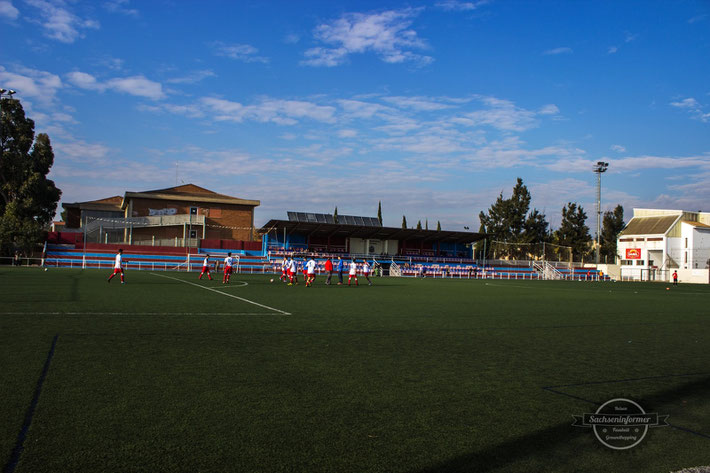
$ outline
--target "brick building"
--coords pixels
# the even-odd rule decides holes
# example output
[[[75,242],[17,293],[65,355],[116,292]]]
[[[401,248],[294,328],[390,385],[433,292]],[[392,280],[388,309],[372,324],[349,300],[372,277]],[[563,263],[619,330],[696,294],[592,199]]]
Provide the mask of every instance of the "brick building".
[[[196,246],[199,239],[254,241],[254,209],[261,203],[257,200],[247,200],[216,193],[193,184],[187,184],[169,188],[139,192],[126,192],[123,197],[117,196],[94,201],[62,204],[66,214],[66,221],[69,228],[79,229],[87,235],[87,240],[105,243],[123,242],[135,244],[171,245],[179,241],[179,246]]]

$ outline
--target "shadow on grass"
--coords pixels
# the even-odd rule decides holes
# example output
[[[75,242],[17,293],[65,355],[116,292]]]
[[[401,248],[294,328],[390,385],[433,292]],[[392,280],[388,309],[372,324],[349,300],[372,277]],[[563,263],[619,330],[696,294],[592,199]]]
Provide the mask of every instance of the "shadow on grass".
[[[577,430],[571,427],[571,422],[565,422],[527,434],[483,450],[459,456],[424,469],[413,471],[412,473],[457,472],[472,472],[481,473],[503,468],[512,463],[534,456],[538,457],[558,451],[564,445],[568,445],[575,436],[588,434],[581,429]],[[659,392],[640,400],[647,412],[658,412],[663,415],[663,406],[675,403],[684,398],[699,396],[710,398],[710,377],[703,373],[703,378],[698,380],[690,381],[679,386]],[[670,423],[671,427],[684,432],[705,438],[710,441],[710,435],[694,431]],[[592,404],[599,405],[609,399],[598,402],[548,389],[551,393],[568,396]],[[607,383],[633,382],[637,380],[616,380]],[[601,382],[587,384],[605,384]]]
[[[562,444],[569,445],[571,437],[580,434],[572,431],[571,422],[565,422],[525,435],[477,452],[459,456],[430,467],[412,472],[413,473],[456,472],[473,472],[480,473],[502,468],[511,463],[533,456],[539,456],[545,452],[557,450]]]

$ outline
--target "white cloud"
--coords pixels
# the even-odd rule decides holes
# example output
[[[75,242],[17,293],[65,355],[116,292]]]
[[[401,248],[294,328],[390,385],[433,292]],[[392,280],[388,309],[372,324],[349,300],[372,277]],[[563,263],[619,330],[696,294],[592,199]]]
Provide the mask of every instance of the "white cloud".
[[[552,55],[569,54],[573,53],[573,49],[569,47],[558,47],[553,49],[547,50],[543,52],[543,55]]]
[[[386,97],[382,100],[391,103],[401,108],[407,108],[419,111],[431,111],[440,110],[448,108],[451,108],[451,104],[442,103],[439,101],[425,97],[411,97],[394,96],[390,97]]]
[[[253,62],[268,63],[270,59],[258,55],[258,49],[253,46],[246,44],[227,44],[217,41],[211,44],[215,55],[229,58],[249,63]]]
[[[19,10],[15,7],[13,5],[11,1],[4,0],[0,2],[0,17],[2,17],[11,20],[16,20],[19,16]]]
[[[540,108],[540,109],[537,114],[544,115],[555,115],[559,113],[559,109],[556,105],[552,104],[547,104]]]
[[[474,10],[483,5],[489,3],[488,0],[469,1],[451,0],[443,0],[436,3],[435,6],[447,11],[470,11]]]
[[[691,24],[693,24],[704,20],[709,16],[706,14],[701,14],[688,19],[688,23]]]
[[[285,44],[295,44],[299,42],[300,40],[300,36],[296,34],[292,33],[286,35],[283,40]]]
[[[131,16],[138,16],[138,10],[127,7],[131,0],[109,0],[104,3],[104,7],[110,12],[115,13],[119,13]]]
[[[637,39],[639,35],[638,34],[634,34],[627,32],[626,31],[624,41],[627,43],[629,43],[636,40]]]
[[[187,74],[187,75],[180,77],[172,78],[165,81],[166,83],[179,84],[194,84],[200,82],[205,79],[211,77],[215,77],[216,75],[213,71],[209,70],[199,70]]]
[[[353,138],[357,136],[358,134],[357,130],[351,129],[340,129],[342,130],[338,130],[337,135],[341,138]]]
[[[122,78],[115,78],[100,82],[95,77],[90,74],[79,71],[75,71],[67,74],[68,81],[77,87],[88,90],[92,90],[102,92],[106,90],[111,90],[135,96],[156,100],[164,98],[165,94],[160,83],[149,80],[142,75]]]
[[[95,77],[89,74],[78,71],[73,71],[75,72],[68,73],[67,76],[68,81],[74,85],[80,88],[90,90],[103,90],[106,88],[97,81]]]
[[[626,32],[624,38],[624,43],[629,43],[634,41],[638,38],[639,34],[633,34],[629,32]],[[618,52],[620,48],[621,47],[617,45],[613,45],[608,47],[607,52],[608,55],[614,54]]]
[[[2,66],[0,66],[0,80],[5,88],[13,89],[17,91],[17,96],[24,99],[29,98],[34,98],[41,102],[46,104],[52,102],[63,85],[59,76],[43,71],[22,67],[18,67],[12,72],[7,70]]]
[[[694,98],[687,98],[680,101],[671,102],[670,105],[679,108],[695,109],[700,108],[699,102]]]
[[[38,9],[39,14],[42,19],[41,23],[45,31],[45,36],[66,43],[73,43],[76,39],[85,37],[81,30],[90,29],[98,29],[100,26],[98,22],[94,20],[80,18],[76,15],[65,8],[65,3],[60,0],[24,0],[30,5]]]
[[[53,143],[53,147],[59,156],[66,157],[72,161],[95,164],[104,161],[110,151],[108,147],[100,144],[93,144],[78,140],[68,142],[57,142]]]
[[[535,112],[517,107],[513,102],[490,97],[485,97],[481,99],[485,105],[489,105],[487,109],[479,110],[465,114],[461,117],[455,119],[456,122],[462,125],[473,126],[489,126],[504,131],[514,131],[521,132],[536,127],[538,123],[535,117]]]
[[[705,106],[699,102],[695,98],[689,97],[691,98],[686,98],[679,101],[675,101],[670,103],[671,106],[677,108],[686,110],[690,114],[691,118],[701,121],[705,123],[710,122],[710,112],[705,112]]]
[[[689,156],[661,156],[645,155],[612,160],[609,169],[611,171],[636,171],[646,169],[677,169],[696,168],[710,170],[710,153],[705,155]]]
[[[163,98],[165,95],[162,90],[161,84],[150,80],[141,75],[131,77],[110,79],[106,84],[107,88],[111,89],[131,95],[149,98],[155,100]]]
[[[623,153],[626,152],[626,148],[624,146],[616,144],[615,144],[610,147],[611,151],[612,150],[619,153]]]
[[[373,52],[384,62],[391,63],[413,62],[423,66],[434,60],[430,57],[413,53],[411,49],[423,49],[427,47],[426,43],[418,37],[416,32],[409,28],[418,12],[416,8],[370,14],[354,13],[347,14],[335,21],[319,25],[314,32],[315,39],[332,47],[315,46],[305,52],[306,59],[302,63],[307,65],[332,67],[343,63],[349,55]]]
[[[271,122],[283,125],[292,125],[299,123],[297,119],[306,118],[331,124],[334,120],[335,107],[329,106],[324,106],[301,100],[286,100],[266,98],[260,102],[252,105],[247,105],[222,99],[208,97],[201,99],[201,104],[214,115],[215,119],[219,121],[228,121],[241,122],[245,120],[253,120],[259,122]]]

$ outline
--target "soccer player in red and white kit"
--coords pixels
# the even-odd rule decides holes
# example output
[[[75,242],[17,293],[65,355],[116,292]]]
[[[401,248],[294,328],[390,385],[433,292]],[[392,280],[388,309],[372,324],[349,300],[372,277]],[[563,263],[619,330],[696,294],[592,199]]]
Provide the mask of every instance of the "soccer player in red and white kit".
[[[370,267],[367,261],[368,260],[364,260],[362,268],[362,272],[363,276],[367,279],[369,287],[370,286],[372,285],[372,283],[369,276],[371,271],[370,272]]]
[[[349,267],[349,271],[348,286],[352,285],[351,284],[351,279],[354,278],[356,286],[358,286],[357,271],[357,264],[354,258],[350,263]]]
[[[232,268],[234,259],[231,255],[231,252],[227,252],[227,256],[224,260],[224,272],[222,284],[228,284],[229,282],[230,277],[232,273]]]
[[[125,284],[123,268],[122,267],[122,254],[123,250],[119,249],[115,257],[114,271],[109,277],[107,281],[109,284],[111,280],[116,274],[120,274],[121,284]]]
[[[316,263],[313,259],[311,257],[305,265],[307,277],[306,282],[306,287],[310,287],[315,279],[316,275],[315,274]]]
[[[198,279],[202,280],[202,276],[206,273],[210,281],[211,280],[212,280],[209,267],[209,260],[210,256],[211,255],[207,254],[203,262],[202,270],[200,274]]]
[[[292,257],[289,257],[287,273],[288,275],[289,281],[288,285],[298,284],[298,279],[296,273],[296,266],[295,262]]]
[[[281,275],[280,279],[282,282],[286,282],[287,278],[288,266],[288,260],[286,256],[284,256],[281,265]]]

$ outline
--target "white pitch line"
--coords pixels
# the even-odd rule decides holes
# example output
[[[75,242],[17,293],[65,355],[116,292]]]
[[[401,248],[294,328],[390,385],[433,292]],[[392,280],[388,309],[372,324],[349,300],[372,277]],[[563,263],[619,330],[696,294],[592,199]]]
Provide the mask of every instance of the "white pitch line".
[[[117,312],[93,312],[88,312],[0,312],[0,316],[7,315],[44,315],[67,316],[95,315],[116,316],[162,316],[166,315],[175,316],[224,316],[247,315],[271,315],[267,313],[239,312],[233,313],[203,312]]]
[[[283,315],[291,315],[293,314],[268,306],[243,298],[227,293],[205,286],[181,279],[155,273],[149,273],[153,275],[174,280],[187,284],[188,284],[223,295],[245,302],[264,308],[277,312]]]

